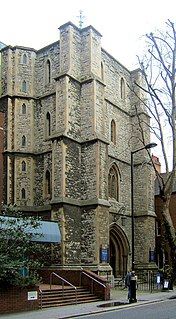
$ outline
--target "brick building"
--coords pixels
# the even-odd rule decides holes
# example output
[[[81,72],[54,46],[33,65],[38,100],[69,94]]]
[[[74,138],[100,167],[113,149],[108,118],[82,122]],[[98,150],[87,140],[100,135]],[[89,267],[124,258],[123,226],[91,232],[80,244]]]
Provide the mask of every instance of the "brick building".
[[[140,107],[145,121],[149,121],[149,117],[129,89],[135,78],[140,84],[142,80],[140,69],[131,72],[117,61],[101,47],[101,34],[91,26],[81,29],[70,23],[60,26],[60,40],[37,51],[33,49],[19,46],[13,47],[9,46],[1,49],[2,61],[2,67],[0,109],[5,115],[4,130],[5,147],[4,152],[4,202],[14,202],[23,212],[41,215],[43,219],[58,221],[62,235],[61,250],[55,263],[58,267],[65,268],[84,267],[103,275],[109,270],[115,276],[124,274],[131,265],[131,206],[130,151],[141,147],[138,127],[134,109],[134,104]],[[149,251],[155,250],[155,224],[154,201],[154,175],[151,166],[147,164],[147,152],[143,150],[135,154],[134,159],[135,251],[135,268],[151,268],[153,263],[149,263]],[[146,131],[146,142],[149,143],[149,131]]]
[[[0,210],[1,212],[1,208],[3,199],[3,129],[4,115],[1,111],[0,113]]]
[[[158,181],[156,179],[155,186],[155,202],[156,222],[156,262],[159,268],[161,269],[166,265],[172,264],[171,263],[171,255],[170,257],[171,251],[168,242],[166,239],[165,234],[165,228],[163,224],[162,209],[162,205],[163,205],[161,197],[160,199],[160,194],[158,185]],[[175,183],[174,188],[171,197],[169,208],[170,214],[173,224],[176,230],[176,216],[175,212],[176,208],[176,185]],[[166,173],[161,173],[162,178],[165,179],[165,177]]]

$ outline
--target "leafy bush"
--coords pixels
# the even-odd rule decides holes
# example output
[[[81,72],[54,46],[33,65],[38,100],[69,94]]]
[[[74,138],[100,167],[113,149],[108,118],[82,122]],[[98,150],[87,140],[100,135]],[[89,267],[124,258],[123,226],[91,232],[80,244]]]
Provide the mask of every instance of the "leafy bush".
[[[9,205],[4,207],[4,209],[0,217],[0,286],[6,286],[10,285],[15,286],[27,286],[36,284],[40,282],[40,279],[37,274],[36,270],[40,268],[43,264],[43,262],[48,253],[48,248],[46,245],[34,241],[34,237],[35,238],[43,235],[37,233],[37,229],[40,224],[40,219],[35,217],[23,216],[22,213],[18,212],[15,206]]]

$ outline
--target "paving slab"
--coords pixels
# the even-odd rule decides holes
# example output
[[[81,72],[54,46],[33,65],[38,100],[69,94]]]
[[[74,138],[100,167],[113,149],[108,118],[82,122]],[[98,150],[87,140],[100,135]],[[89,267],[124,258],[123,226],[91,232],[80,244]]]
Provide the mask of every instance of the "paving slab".
[[[83,317],[84,315],[92,313],[98,313],[107,311],[111,311],[116,308],[125,307],[133,307],[136,303],[130,305],[127,300],[127,289],[121,290],[117,288],[113,288],[115,289],[111,289],[111,301],[103,301],[73,305],[64,306],[49,308],[41,309],[32,311],[22,312],[11,314],[0,315],[0,319],[64,319],[73,318],[77,316]],[[137,292],[137,304],[148,303],[155,302],[171,298],[176,298],[176,287],[173,288],[175,289],[161,292],[160,291],[151,293],[142,291]],[[111,306],[107,305],[111,303]],[[114,304],[121,303],[118,305]]]

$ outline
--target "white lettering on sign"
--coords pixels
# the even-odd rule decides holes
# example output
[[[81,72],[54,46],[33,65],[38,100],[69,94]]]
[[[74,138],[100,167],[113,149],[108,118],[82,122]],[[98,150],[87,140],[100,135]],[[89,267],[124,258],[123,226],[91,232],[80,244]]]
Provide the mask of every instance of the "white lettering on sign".
[[[28,293],[28,300],[37,300],[38,299],[37,294],[38,296],[37,291],[31,291],[29,292]]]

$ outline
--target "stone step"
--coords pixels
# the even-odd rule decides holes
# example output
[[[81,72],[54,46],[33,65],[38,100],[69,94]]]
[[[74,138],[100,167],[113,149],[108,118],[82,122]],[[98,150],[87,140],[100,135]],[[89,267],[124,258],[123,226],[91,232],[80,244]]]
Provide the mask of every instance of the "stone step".
[[[77,300],[77,303],[69,301],[67,303],[65,300],[62,302],[57,303],[43,304],[42,307],[43,308],[56,307],[70,305],[77,304],[88,303],[102,301],[101,299],[93,299],[87,300],[89,299],[86,299],[82,300]]]
[[[75,294],[75,290],[71,289],[68,288],[64,290],[64,295],[62,289],[52,289],[42,290],[42,295],[40,292],[39,295],[39,300],[41,306],[41,294],[42,296],[42,308],[53,307],[61,306],[65,305],[85,303],[98,301],[102,300],[82,287],[77,287],[77,299]]]

